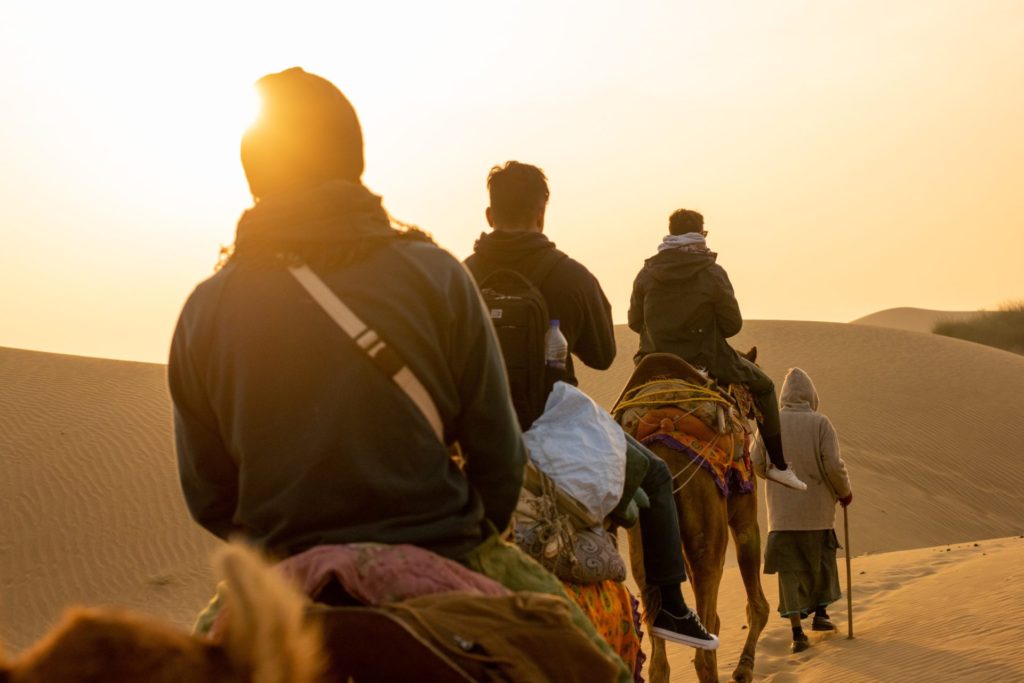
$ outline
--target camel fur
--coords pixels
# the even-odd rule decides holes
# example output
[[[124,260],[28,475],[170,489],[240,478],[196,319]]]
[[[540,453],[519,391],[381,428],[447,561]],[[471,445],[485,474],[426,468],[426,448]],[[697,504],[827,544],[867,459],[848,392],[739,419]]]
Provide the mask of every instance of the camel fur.
[[[306,601],[251,550],[232,544],[216,555],[217,574],[226,582],[225,597],[228,622],[224,642],[216,642],[193,636],[156,618],[110,608],[74,608],[67,611],[58,625],[46,636],[12,661],[0,651],[0,683],[39,683],[59,681],[63,683],[171,683],[175,681],[241,683],[313,683],[319,679],[324,663],[319,628],[303,618]]]

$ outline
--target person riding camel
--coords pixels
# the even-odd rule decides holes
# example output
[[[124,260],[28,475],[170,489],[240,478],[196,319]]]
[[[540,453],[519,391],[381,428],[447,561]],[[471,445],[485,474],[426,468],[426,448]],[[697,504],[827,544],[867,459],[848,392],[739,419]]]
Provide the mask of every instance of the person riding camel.
[[[716,263],[717,255],[707,247],[703,216],[695,211],[679,208],[669,218],[669,235],[664,237],[656,255],[647,259],[634,281],[628,317],[629,328],[640,335],[639,348],[634,358],[636,363],[647,354],[657,352],[673,353],[695,366],[705,369],[711,377],[723,385],[735,383],[747,386],[761,414],[758,426],[772,465],[767,472],[768,479],[794,489],[805,490],[806,486],[788,466],[784,456],[778,405],[774,383],[762,370],[736,352],[726,340],[740,331],[743,321],[732,285],[724,269]]]
[[[180,483],[190,513],[197,522],[219,538],[239,537],[280,559],[299,557],[318,547],[358,543],[417,546],[490,577],[512,590],[554,594],[590,643],[590,659],[572,664],[582,671],[613,669],[617,681],[629,680],[629,671],[567,594],[557,578],[500,536],[508,528],[522,488],[527,451],[511,404],[501,350],[473,279],[462,265],[421,231],[397,225],[361,179],[364,167],[362,128],[350,102],[332,83],[297,67],[258,80],[262,114],[243,136],[240,156],[255,203],[239,219],[234,243],[214,274],[196,287],[183,307],[172,341],[168,369]],[[196,625],[208,630],[219,604],[215,597]]]
[[[549,190],[546,176],[539,167],[510,160],[505,165],[492,167],[487,180],[490,202],[485,214],[493,232],[481,234],[465,264],[479,283],[498,270],[511,269],[534,281],[546,302],[551,319],[558,320],[567,343],[568,353],[561,379],[576,386],[572,355],[595,369],[608,369],[615,357],[615,340],[610,305],[596,278],[581,264],[560,252],[544,233]],[[650,507],[640,509],[639,518],[647,583],[659,589],[662,609],[652,618],[652,633],[667,640],[701,649],[717,649],[718,637],[708,632],[695,613],[686,605],[679,585],[687,577],[681,549],[678,517],[672,491],[672,476],[665,462],[634,440],[633,445],[648,461],[647,474],[639,485],[650,498]],[[542,277],[536,274],[545,259],[551,264]],[[517,386],[516,377],[511,376],[511,385]],[[516,374],[516,368],[509,368],[510,375]],[[513,349],[503,349],[507,356]]]
[[[181,484],[190,512],[201,525],[222,539],[238,533],[278,557],[288,557],[317,545],[354,542],[411,543],[456,560],[482,542],[485,519],[498,529],[507,527],[521,487],[526,451],[506,396],[508,390],[499,350],[471,278],[453,257],[418,233],[395,230],[379,198],[360,181],[364,166],[361,127],[351,104],[331,82],[296,68],[260,78],[257,86],[264,102],[261,116],[242,138],[241,159],[255,202],[239,219],[233,250],[214,275],[197,286],[182,310],[173,338],[168,368]],[[463,475],[421,413],[356,343],[350,342],[286,268],[298,260],[307,264],[368,326],[379,333],[422,382],[439,409],[444,438],[459,441],[468,461]]]

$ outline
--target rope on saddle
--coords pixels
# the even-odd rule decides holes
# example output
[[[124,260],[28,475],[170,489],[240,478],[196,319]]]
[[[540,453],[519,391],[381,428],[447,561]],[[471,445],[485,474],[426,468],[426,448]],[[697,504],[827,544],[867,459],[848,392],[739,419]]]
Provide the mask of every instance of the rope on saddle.
[[[696,408],[693,408],[671,418],[663,418],[655,422],[646,419],[646,416],[650,414],[649,412],[641,415],[638,419],[640,423],[652,427],[656,427],[665,419],[669,419],[673,425],[677,424],[682,417],[691,416],[696,412]]]
[[[746,430],[745,420],[741,418],[741,402],[731,394],[708,385],[670,377],[658,377],[632,388],[625,392],[611,412],[625,429],[629,423],[655,427],[656,423],[649,419],[651,411],[667,407],[677,408],[683,413],[674,417],[661,417],[659,421],[663,426],[662,431],[670,429],[664,426],[666,419],[671,423],[671,428],[676,428],[683,416],[694,415],[716,432],[710,440],[696,439],[690,442],[687,451],[690,455],[690,461],[681,469],[673,474],[673,493],[679,493],[704,466],[718,478],[724,478],[724,473],[720,471],[734,465],[723,466],[715,449],[719,447],[720,440],[727,431],[735,436]]]
[[[683,489],[701,469],[700,464],[702,460],[696,459],[691,459],[689,463],[685,466],[677,473],[672,476],[673,482],[692,468],[693,470],[684,482],[673,488],[672,493],[674,495]]]
[[[734,406],[733,402],[726,398],[719,392],[711,388],[683,380],[666,378],[653,380],[633,388],[628,391],[612,410],[614,415],[630,408],[655,407],[667,404],[679,404],[709,402],[717,403],[727,406]],[[644,392],[653,386],[663,387],[667,385],[672,388]]]
[[[689,463],[681,470],[672,476],[673,482],[687,472],[692,466],[693,470],[684,482],[673,489],[673,495],[684,488],[701,469],[700,464],[703,462],[708,462],[707,453],[711,448],[713,448],[719,437],[717,435],[714,439],[706,444],[704,448],[699,452],[695,453],[696,457],[691,459]]]

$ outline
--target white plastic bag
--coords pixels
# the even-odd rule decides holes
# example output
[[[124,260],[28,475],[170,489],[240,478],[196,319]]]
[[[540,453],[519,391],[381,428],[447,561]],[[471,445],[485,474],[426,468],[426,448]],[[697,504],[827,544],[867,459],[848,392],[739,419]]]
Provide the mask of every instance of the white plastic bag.
[[[626,440],[620,427],[607,412],[580,390],[564,382],[557,382],[547,400],[544,412],[523,435],[533,462],[562,489],[582,503],[595,518],[601,520],[616,507],[622,495],[625,480]]]

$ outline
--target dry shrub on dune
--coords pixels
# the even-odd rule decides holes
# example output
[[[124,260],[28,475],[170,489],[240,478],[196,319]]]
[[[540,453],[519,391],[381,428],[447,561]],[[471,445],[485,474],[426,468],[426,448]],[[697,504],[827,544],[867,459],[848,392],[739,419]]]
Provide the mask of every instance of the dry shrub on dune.
[[[968,319],[943,321],[936,324],[933,328],[933,333],[957,338],[998,348],[1020,354],[1024,354],[1024,300],[1002,305],[997,311],[983,311]]]

